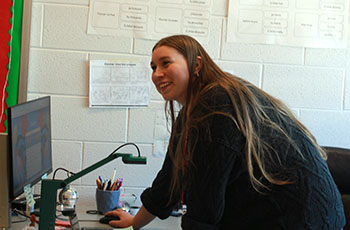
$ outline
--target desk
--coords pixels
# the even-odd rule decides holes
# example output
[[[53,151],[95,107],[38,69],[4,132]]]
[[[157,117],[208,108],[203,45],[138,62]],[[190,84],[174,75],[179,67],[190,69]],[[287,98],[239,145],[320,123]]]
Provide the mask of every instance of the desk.
[[[109,226],[99,223],[98,221],[102,216],[103,215],[88,214],[87,215],[86,210],[95,209],[95,207],[81,205],[77,207],[77,214],[79,221],[80,227],[103,227],[105,228]],[[140,229],[147,230],[181,230],[181,217],[172,217],[172,216],[164,220],[160,220],[159,218],[155,218],[151,223]],[[24,227],[29,225],[29,219],[27,222],[12,224],[12,230],[22,230]],[[36,229],[38,229],[38,225],[36,225]],[[111,230],[114,227],[110,227]]]

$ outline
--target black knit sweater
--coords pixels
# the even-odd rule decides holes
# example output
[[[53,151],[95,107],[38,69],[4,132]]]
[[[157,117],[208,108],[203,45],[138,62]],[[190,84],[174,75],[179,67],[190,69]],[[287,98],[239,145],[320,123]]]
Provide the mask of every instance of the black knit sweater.
[[[242,229],[266,230],[298,229],[319,230],[328,229],[340,230],[345,224],[345,220],[343,207],[339,192],[332,178],[326,163],[311,142],[289,118],[281,120],[264,97],[252,89],[253,92],[263,106],[270,119],[278,123],[289,135],[302,152],[302,157],[289,143],[284,136],[273,130],[267,124],[259,127],[260,137],[276,151],[278,158],[272,154],[270,160],[275,163],[281,161],[282,165],[266,163],[267,170],[279,178],[288,179],[293,183],[286,185],[271,185],[265,179],[260,180],[270,188],[260,193],[253,189],[248,174],[244,149],[246,140],[233,122],[228,118],[221,115],[212,116],[197,127],[198,141],[195,147],[193,158],[192,176],[185,191],[185,199],[187,206],[187,212],[182,218],[182,228],[187,230]],[[143,204],[148,211],[162,219],[167,218],[180,198],[179,194],[169,203],[169,190],[173,165],[168,153],[161,169],[153,182],[151,187],[145,190],[141,197]],[[202,106],[204,102],[211,109],[228,112],[234,116],[231,103],[226,93],[221,89],[216,88],[202,97],[202,103],[198,105],[198,109],[205,113],[208,108]],[[180,125],[181,111],[177,121],[177,129],[173,131],[181,133]],[[255,168],[255,174],[256,178],[262,178],[259,170]],[[191,133],[190,138],[196,135]]]

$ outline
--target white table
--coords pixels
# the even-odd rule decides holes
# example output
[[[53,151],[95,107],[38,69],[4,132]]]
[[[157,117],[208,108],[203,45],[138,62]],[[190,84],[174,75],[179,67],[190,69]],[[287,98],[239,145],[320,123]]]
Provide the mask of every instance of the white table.
[[[87,214],[86,211],[88,210],[95,209],[95,207],[92,207],[81,205],[77,207],[77,214],[79,221],[80,228],[81,227],[100,227],[113,229],[114,228],[107,225],[99,223],[98,221],[102,216],[103,215],[93,214]],[[158,218],[155,219],[150,223],[141,229],[146,230],[181,230],[181,217],[172,217],[172,216],[164,220],[162,220]],[[30,222],[28,219],[26,222],[12,224],[12,230],[23,230],[25,226],[28,226]],[[16,216],[13,220],[18,219]],[[36,229],[38,229],[38,225],[36,225]]]

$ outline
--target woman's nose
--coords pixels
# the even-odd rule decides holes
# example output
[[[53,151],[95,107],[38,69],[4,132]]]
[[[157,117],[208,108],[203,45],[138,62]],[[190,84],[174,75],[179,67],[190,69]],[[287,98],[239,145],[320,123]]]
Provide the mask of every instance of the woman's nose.
[[[159,68],[156,68],[153,73],[153,76],[159,78],[157,77],[161,77],[164,76],[164,72]]]

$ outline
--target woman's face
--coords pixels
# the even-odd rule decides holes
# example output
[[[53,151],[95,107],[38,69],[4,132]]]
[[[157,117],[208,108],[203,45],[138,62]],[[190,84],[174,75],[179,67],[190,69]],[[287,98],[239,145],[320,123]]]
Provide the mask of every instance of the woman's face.
[[[175,100],[181,104],[184,105],[186,101],[187,88],[189,80],[189,73],[187,60],[176,49],[166,46],[160,46],[153,51],[152,56],[151,67],[153,71],[152,76],[152,80],[158,91],[162,95],[165,100]]]

